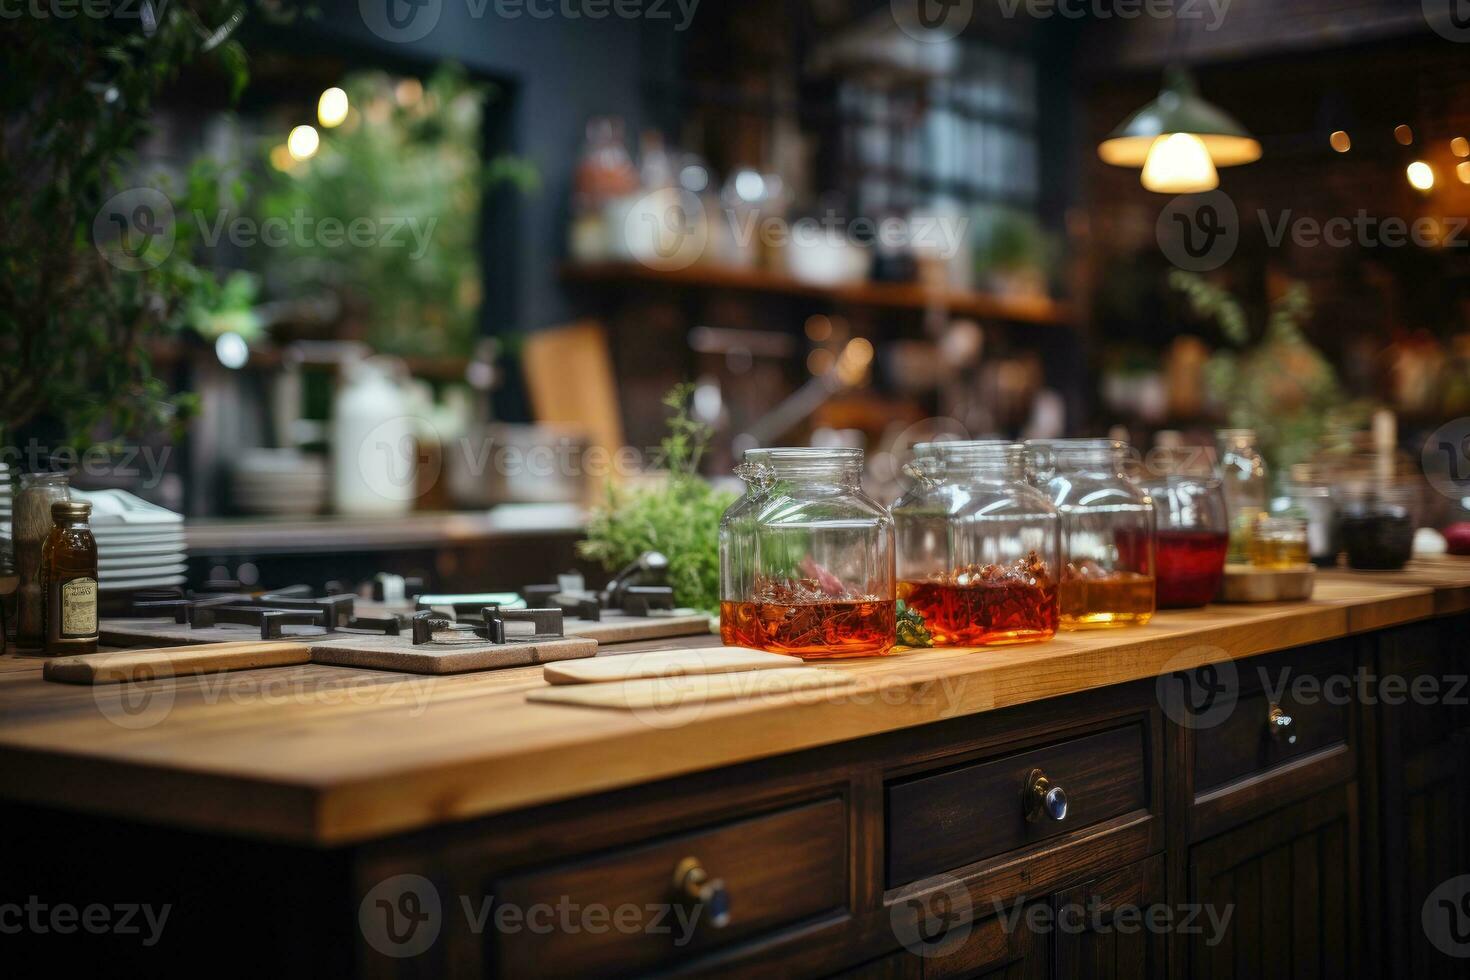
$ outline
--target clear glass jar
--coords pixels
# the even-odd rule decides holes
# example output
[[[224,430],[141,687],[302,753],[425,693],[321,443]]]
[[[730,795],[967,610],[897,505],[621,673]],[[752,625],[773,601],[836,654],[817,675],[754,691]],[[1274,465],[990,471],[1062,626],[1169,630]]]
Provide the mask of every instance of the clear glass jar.
[[[1130,448],[1123,442],[1100,439],[1028,441],[1032,480],[1061,512],[1063,569],[1059,590],[1060,624],[1062,629],[1097,628],[1144,624],[1155,611],[1155,510],[1150,496],[1126,476],[1125,465]]]
[[[1251,545],[1250,563],[1253,567],[1278,569],[1303,566],[1309,563],[1308,532],[1307,521],[1300,517],[1288,516],[1263,517],[1257,522]]]
[[[1265,462],[1259,450],[1255,430],[1246,428],[1217,429],[1217,436],[1222,482],[1230,523],[1229,562],[1249,562],[1251,542],[1256,521],[1268,511],[1269,481]]]
[[[1282,515],[1299,517],[1307,521],[1307,536],[1310,561],[1317,566],[1332,567],[1336,565],[1339,551],[1336,504],[1333,498],[1332,481],[1308,464],[1296,464],[1291,467],[1285,490],[1289,503]]]
[[[1055,506],[1025,480],[1025,448],[1000,442],[947,442],[916,445],[914,463],[906,470],[916,483],[892,508],[897,544],[898,597],[922,617],[935,645],[977,646],[1051,639],[1058,627],[1057,583],[1060,567],[1060,516]]]
[[[53,526],[51,504],[70,499],[69,474],[57,472],[22,473],[14,505],[14,536],[15,558],[19,582],[17,593],[16,648],[28,651],[42,650],[45,642],[44,606],[45,600],[42,561],[43,545]]]
[[[1182,448],[1172,451],[1155,451],[1137,481],[1153,502],[1156,515],[1156,601],[1159,608],[1182,608],[1204,606],[1216,597],[1223,577],[1229,542],[1229,521],[1222,483],[1202,452]]]
[[[773,448],[741,467],[749,491],[724,514],[721,537],[721,633],[724,643],[814,659],[882,655],[894,646],[896,622],[894,523],[887,509],[862,493],[863,450],[843,448]]]

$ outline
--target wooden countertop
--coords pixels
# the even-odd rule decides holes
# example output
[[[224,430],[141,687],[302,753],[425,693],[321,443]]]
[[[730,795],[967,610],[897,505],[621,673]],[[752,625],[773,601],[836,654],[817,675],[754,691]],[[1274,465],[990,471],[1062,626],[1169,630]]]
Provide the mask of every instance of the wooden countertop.
[[[1418,560],[1402,573],[1323,573],[1312,601],[1254,606],[1213,605],[1203,609],[1161,613],[1145,628],[1064,634],[1049,643],[978,651],[922,650],[826,667],[855,674],[859,687],[776,698],[678,706],[651,715],[525,702],[523,693],[544,683],[537,667],[446,677],[427,677],[312,665],[94,688],[44,682],[38,660],[0,656],[0,796],[199,829],[331,846],[558,800],[1066,694],[1470,609],[1470,559]],[[713,639],[628,645],[616,651],[716,643]]]
[[[503,504],[485,511],[459,512],[420,512],[384,517],[357,517],[330,515],[302,518],[223,518],[190,519],[186,525],[186,549],[189,555],[217,556],[239,554],[251,556],[348,552],[372,552],[423,549],[517,537],[554,536],[580,536],[585,528],[585,510],[573,504]]]

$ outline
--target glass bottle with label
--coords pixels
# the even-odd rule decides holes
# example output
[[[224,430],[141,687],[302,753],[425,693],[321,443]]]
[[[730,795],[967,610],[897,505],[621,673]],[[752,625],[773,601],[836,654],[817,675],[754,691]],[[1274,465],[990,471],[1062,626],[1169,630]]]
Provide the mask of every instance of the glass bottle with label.
[[[52,504],[53,526],[42,548],[42,566],[45,589],[45,651],[49,656],[94,653],[98,644],[98,564],[96,543],[88,523],[91,505],[81,500],[65,500]]]

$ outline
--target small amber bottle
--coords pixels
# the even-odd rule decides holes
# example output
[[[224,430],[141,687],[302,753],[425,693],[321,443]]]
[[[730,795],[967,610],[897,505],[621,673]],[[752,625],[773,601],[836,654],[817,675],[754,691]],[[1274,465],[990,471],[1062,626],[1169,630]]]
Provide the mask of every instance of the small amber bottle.
[[[43,546],[42,567],[45,591],[44,621],[45,629],[45,651],[47,655],[63,655],[94,653],[98,645],[98,564],[96,543],[88,523],[91,505],[81,500],[65,500],[52,504],[53,526]]]

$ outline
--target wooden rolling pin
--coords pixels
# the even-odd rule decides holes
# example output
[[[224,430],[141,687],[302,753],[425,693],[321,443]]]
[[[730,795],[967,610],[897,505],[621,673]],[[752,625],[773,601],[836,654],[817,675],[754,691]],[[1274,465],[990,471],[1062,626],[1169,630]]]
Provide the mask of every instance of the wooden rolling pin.
[[[114,683],[280,666],[303,664],[310,662],[310,649],[305,643],[251,640],[245,641],[128,650],[57,658],[46,662],[43,669],[44,678],[51,681],[80,684]]]

